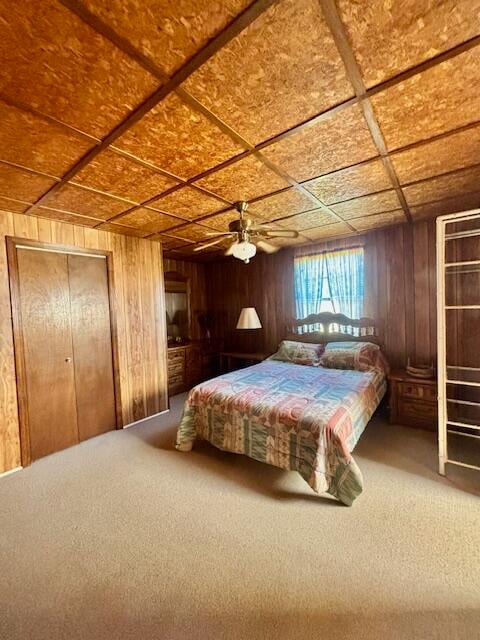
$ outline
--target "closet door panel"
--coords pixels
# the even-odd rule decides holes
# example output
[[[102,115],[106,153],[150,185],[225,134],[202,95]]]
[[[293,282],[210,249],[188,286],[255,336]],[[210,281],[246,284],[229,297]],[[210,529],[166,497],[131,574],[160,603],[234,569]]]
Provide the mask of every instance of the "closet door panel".
[[[23,338],[31,457],[36,459],[74,444],[78,442],[70,313],[67,256],[62,254],[18,248],[17,253],[20,293],[20,305]]]
[[[83,440],[115,428],[116,423],[111,332],[110,320],[108,278],[106,259],[70,254],[68,258],[68,267],[70,287],[70,297],[76,394],[79,438]]]

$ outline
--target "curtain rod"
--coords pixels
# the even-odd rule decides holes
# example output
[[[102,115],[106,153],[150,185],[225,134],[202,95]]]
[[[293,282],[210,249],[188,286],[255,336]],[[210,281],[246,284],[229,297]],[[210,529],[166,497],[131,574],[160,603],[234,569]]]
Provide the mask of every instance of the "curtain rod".
[[[345,247],[340,247],[328,249],[320,250],[322,251],[316,250],[312,250],[307,253],[300,253],[295,255],[294,258],[301,257],[306,257],[316,255],[320,255],[333,252],[340,251],[346,251],[354,249],[365,248],[365,243],[363,244],[358,244],[352,245]]]

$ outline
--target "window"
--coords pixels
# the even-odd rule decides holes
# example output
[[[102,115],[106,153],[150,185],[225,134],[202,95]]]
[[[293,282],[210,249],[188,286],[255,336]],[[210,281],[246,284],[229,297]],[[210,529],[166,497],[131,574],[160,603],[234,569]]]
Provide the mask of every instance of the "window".
[[[324,252],[314,255],[295,258],[294,268],[296,317],[300,319],[312,314],[328,311],[335,313],[342,313],[351,318],[361,318],[364,314],[364,250],[360,247]]]

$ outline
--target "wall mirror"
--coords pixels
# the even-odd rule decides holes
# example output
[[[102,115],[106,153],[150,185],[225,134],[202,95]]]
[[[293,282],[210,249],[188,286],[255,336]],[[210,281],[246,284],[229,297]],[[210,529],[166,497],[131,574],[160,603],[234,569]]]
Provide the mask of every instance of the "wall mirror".
[[[165,289],[166,311],[167,335],[169,344],[181,344],[189,341],[191,337],[190,291],[189,279],[177,272],[171,271],[165,273]]]

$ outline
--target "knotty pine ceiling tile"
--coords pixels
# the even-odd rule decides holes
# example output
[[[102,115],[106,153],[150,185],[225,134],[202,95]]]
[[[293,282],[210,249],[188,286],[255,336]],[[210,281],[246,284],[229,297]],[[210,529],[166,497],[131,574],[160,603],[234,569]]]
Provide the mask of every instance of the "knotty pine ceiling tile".
[[[366,84],[370,87],[398,74],[458,45],[479,34],[480,6],[479,0],[449,0],[442,2],[434,0],[407,0],[382,2],[378,0],[337,0],[337,6]]]
[[[378,151],[374,144],[359,105],[354,105],[329,118],[289,136],[262,150],[261,153],[298,181],[302,181],[378,156]]]
[[[391,190],[350,200],[331,206],[331,209],[340,215],[344,219],[350,220],[356,218],[367,216],[400,208],[401,206],[396,192],[393,189]]]
[[[325,226],[302,231],[302,235],[306,236],[309,239],[314,241],[327,238],[341,236],[353,233],[348,225],[344,223],[333,223]]]
[[[0,197],[0,210],[4,211],[8,211],[16,213],[25,213],[32,204],[25,202],[18,200],[13,199],[4,197]]]
[[[389,150],[393,150],[407,145],[477,121],[480,113],[480,95],[478,91],[480,80],[480,46],[468,51],[408,79],[371,97],[372,104]]]
[[[0,21],[2,25],[2,36],[0,40],[0,58],[2,62],[2,73],[0,77],[0,91],[12,98],[22,101],[40,111],[94,136],[103,137],[159,86],[159,82],[129,57],[92,29],[70,11],[54,0],[41,0],[26,2],[12,2],[8,0],[0,0]]]
[[[353,219],[350,222],[355,229],[359,231],[365,231],[401,223],[406,223],[407,221],[402,209],[397,210]]]
[[[197,184],[233,202],[241,200],[248,200],[290,186],[285,179],[280,177],[254,156],[250,155],[198,181]]]
[[[43,204],[48,208],[58,209],[72,213],[76,213],[102,219],[107,219],[116,215],[123,211],[129,209],[132,205],[126,202],[102,194],[69,184],[63,186],[57,191],[48,196]]]
[[[114,146],[147,161],[164,170],[184,179],[188,179],[241,153],[244,149],[214,125],[202,114],[194,110],[177,96],[172,93],[153,109],[116,141]]]
[[[141,207],[116,219],[115,222],[152,233],[163,231],[182,224],[183,220],[155,211]]]
[[[272,226],[278,226],[284,228],[300,231],[339,222],[337,218],[328,212],[321,209],[317,209],[315,210],[295,215],[291,217],[282,219],[274,222]]]
[[[150,231],[146,230],[138,229],[114,223],[104,223],[98,227],[99,230],[106,231],[122,235],[132,236],[136,237],[143,238],[149,235]]]
[[[95,142],[41,117],[14,107],[0,100],[0,159],[16,163],[37,171],[60,177],[90,149],[94,146]]]
[[[480,165],[462,170],[456,173],[440,176],[407,186],[402,188],[408,204],[412,206],[453,197],[457,197],[480,190]]]
[[[234,209],[228,211],[217,214],[202,220],[202,224],[216,230],[221,231],[228,231],[228,226],[230,222],[234,221],[239,219],[239,213]],[[250,218],[255,220],[256,218],[258,222],[262,222],[259,218],[254,216],[249,210],[246,215]]]
[[[249,206],[249,210],[254,216],[256,215],[265,220],[272,220],[289,216],[298,213],[318,208],[318,203],[311,199],[307,196],[293,188],[291,188],[276,195],[268,197],[253,203]]]
[[[152,202],[150,206],[163,212],[170,213],[189,220],[193,220],[204,215],[217,211],[228,205],[209,195],[189,186],[186,186],[171,193]]]
[[[101,223],[101,219],[87,216],[78,215],[65,211],[50,209],[42,206],[34,209],[34,214],[39,217],[46,218],[51,220],[89,227],[94,227]]]
[[[205,240],[212,239],[211,232],[213,231],[209,228],[207,228],[197,224],[190,224],[183,227],[173,230],[168,234],[174,237],[195,242],[199,242]]]
[[[128,40],[147,57],[152,60],[168,74],[172,74],[223,29],[250,4],[251,0],[182,0],[175,2],[166,2],[159,0],[131,0],[127,3],[123,0],[85,0],[84,4],[95,14],[115,30],[119,34]]]
[[[284,0],[271,7],[240,34],[208,61],[182,85],[208,108],[252,143],[259,143],[353,96],[353,89],[347,78],[343,64],[317,0]]]
[[[164,176],[156,171],[127,158],[111,150],[107,149],[94,158],[91,162],[74,177],[73,181],[80,184],[121,197],[129,199],[137,202],[141,202],[165,191],[179,183],[174,179]]]
[[[391,159],[401,185],[407,183],[431,177],[454,170],[461,169],[480,162],[480,125],[414,147],[406,150],[393,153]]]
[[[184,246],[191,244],[190,242],[170,237],[171,236],[161,234],[157,234],[149,238],[149,240],[154,241],[161,242],[163,250],[177,249]]]
[[[273,244],[274,246],[283,247],[288,247],[305,244],[309,242],[309,238],[300,235],[296,238],[267,238],[266,240],[269,244]]]
[[[371,162],[340,170],[324,176],[305,184],[306,188],[326,204],[331,204],[340,202],[368,194],[384,190],[392,187],[390,179],[382,161],[379,159]]]
[[[434,217],[441,215],[469,210],[472,209],[480,208],[480,190],[477,192],[447,199],[442,201],[438,201],[424,204],[410,208],[411,213],[414,220]]]
[[[35,174],[0,162],[0,195],[5,197],[28,202],[33,203],[51,187],[55,184],[55,180],[46,176]]]

